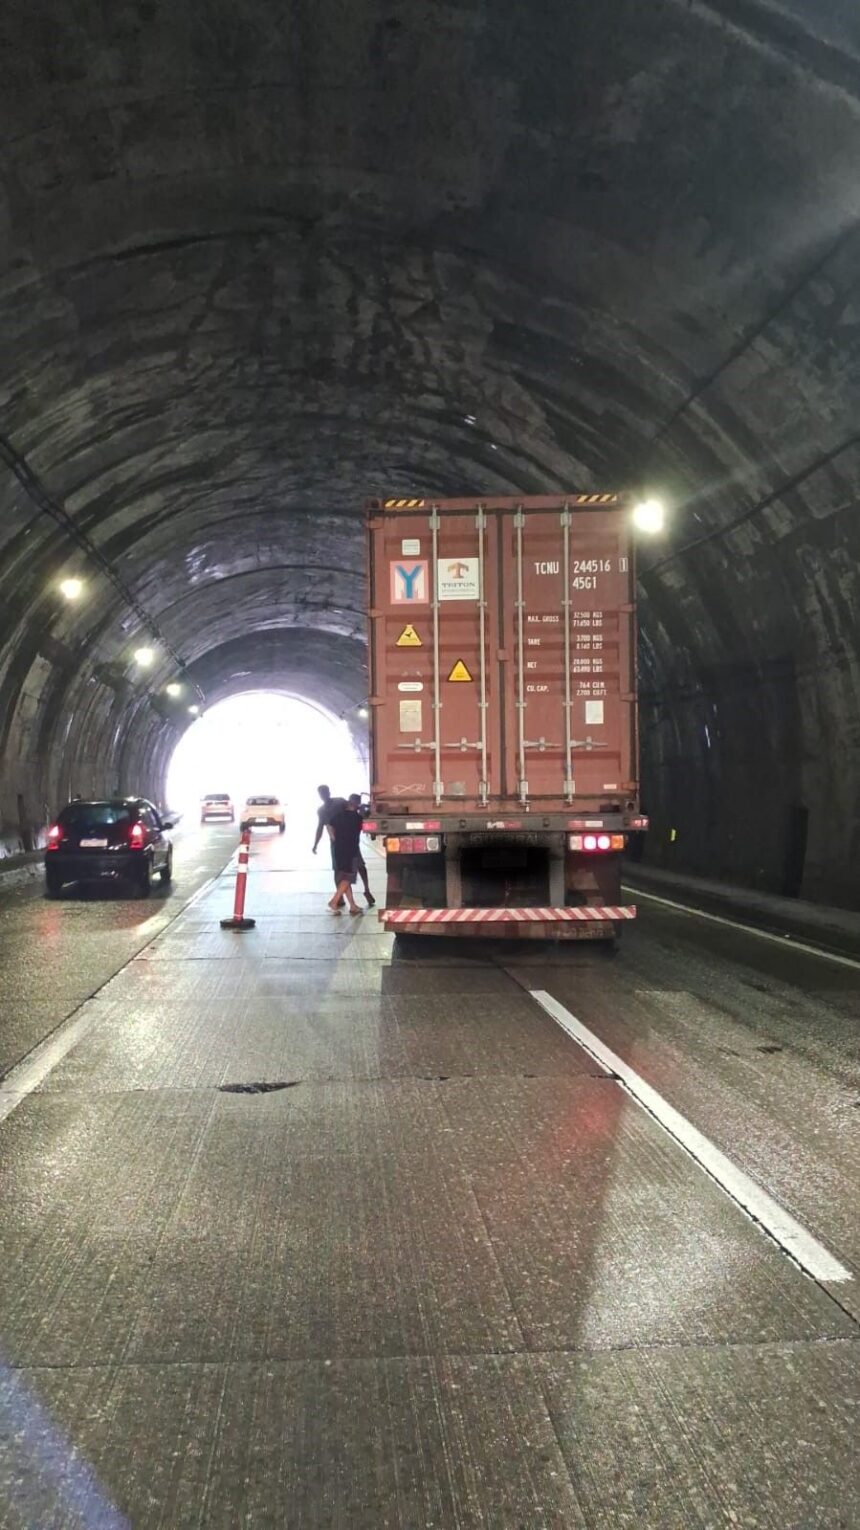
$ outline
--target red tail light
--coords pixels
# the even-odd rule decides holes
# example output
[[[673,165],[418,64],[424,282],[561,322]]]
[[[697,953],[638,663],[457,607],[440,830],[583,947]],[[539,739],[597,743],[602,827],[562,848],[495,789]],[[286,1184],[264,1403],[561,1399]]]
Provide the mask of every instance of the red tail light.
[[[56,849],[59,845],[63,838],[63,831],[59,825],[54,824],[48,829],[47,838],[47,849]]]
[[[625,847],[625,836],[621,834],[610,834],[603,833],[580,835],[576,834],[568,836],[568,846],[571,851],[595,853],[593,852],[623,851]]]
[[[132,848],[140,848],[144,845],[146,837],[146,829],[142,823],[138,822],[132,825],[130,832],[130,843]]]

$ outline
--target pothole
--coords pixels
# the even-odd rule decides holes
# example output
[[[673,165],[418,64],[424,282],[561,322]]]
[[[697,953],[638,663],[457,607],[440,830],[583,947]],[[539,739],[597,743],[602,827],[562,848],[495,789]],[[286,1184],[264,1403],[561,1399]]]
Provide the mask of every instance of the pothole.
[[[271,1081],[231,1083],[218,1086],[218,1092],[233,1094],[246,1094],[255,1095],[281,1091],[298,1086],[300,1080],[290,1081]]]

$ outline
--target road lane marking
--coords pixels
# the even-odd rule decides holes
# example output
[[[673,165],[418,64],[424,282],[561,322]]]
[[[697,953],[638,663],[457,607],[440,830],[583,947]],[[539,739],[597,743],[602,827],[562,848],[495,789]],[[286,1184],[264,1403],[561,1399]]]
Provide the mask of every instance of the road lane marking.
[[[852,1281],[854,1277],[829,1251],[753,1180],[741,1170],[566,1008],[547,991],[528,989],[529,994],[573,1040],[614,1075],[626,1090],[687,1152],[756,1223],[815,1280],[830,1283]]]
[[[84,1038],[103,1017],[96,1002],[86,999],[83,1004],[92,1006],[89,1012],[80,1009],[59,1026],[48,1038],[38,1045],[0,1081],[0,1122],[6,1119],[28,1095],[34,1091],[68,1052]]]
[[[791,935],[761,929],[691,905],[686,905],[625,884],[627,890],[637,898],[641,897],[668,908],[720,924],[749,935],[770,941],[790,950],[806,954],[860,971],[860,961],[839,954],[797,939]]]
[[[101,1006],[96,1002],[98,994],[134,961],[184,914],[204,897],[224,874],[225,867],[212,876],[179,908],[174,912],[160,931],[144,944],[86,998],[40,1043],[0,1078],[0,1124],[4,1121],[45,1079],[65,1057],[104,1017]]]

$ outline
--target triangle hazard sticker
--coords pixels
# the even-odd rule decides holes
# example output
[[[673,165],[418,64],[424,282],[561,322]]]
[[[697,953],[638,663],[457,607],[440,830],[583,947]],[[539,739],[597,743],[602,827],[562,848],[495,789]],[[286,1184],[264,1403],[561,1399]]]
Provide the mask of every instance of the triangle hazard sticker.
[[[422,641],[412,625],[408,624],[404,628],[400,635],[396,641],[396,646],[401,647],[413,647],[422,646]]]
[[[471,682],[473,677],[462,660],[458,660],[453,667],[448,676],[448,680],[452,682]]]

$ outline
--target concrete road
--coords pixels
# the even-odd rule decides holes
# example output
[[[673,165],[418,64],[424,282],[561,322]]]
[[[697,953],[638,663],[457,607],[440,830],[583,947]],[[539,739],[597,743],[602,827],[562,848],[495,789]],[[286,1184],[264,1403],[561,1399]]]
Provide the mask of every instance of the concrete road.
[[[851,1527],[859,1525],[860,1320],[857,1185],[860,1180],[860,968],[649,905],[616,958],[593,946],[556,950],[434,944],[400,953],[372,917],[328,914],[328,869],[290,837],[255,837],[248,905],[257,929],[237,936],[218,928],[233,899],[229,871],[184,910],[183,901],[234,840],[216,830],[188,836],[189,870],[163,909],[89,901],[55,905],[22,896],[1,905],[2,978],[19,996],[0,1018],[7,1058],[41,1032],[52,1036],[0,1081],[0,1527],[77,1527],[523,1527]],[[21,972],[49,931],[49,991]]]

